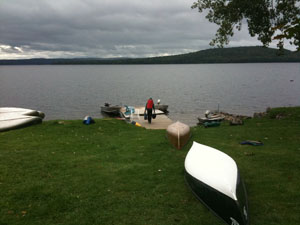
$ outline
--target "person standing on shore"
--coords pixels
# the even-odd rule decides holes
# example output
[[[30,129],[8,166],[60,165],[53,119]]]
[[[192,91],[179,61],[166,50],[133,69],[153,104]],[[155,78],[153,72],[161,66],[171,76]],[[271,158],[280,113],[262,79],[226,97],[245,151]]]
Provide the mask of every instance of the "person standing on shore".
[[[145,111],[147,110],[148,123],[152,124],[151,123],[152,117],[152,110],[153,108],[155,114],[155,108],[154,103],[151,97],[150,97],[147,102],[145,107]]]

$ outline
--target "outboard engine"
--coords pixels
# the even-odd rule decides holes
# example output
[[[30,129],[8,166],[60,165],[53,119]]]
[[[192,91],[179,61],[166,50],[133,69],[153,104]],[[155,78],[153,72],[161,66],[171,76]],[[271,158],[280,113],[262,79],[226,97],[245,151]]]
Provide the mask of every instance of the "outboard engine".
[[[205,117],[208,118],[208,116],[210,113],[210,111],[208,109],[205,113]]]

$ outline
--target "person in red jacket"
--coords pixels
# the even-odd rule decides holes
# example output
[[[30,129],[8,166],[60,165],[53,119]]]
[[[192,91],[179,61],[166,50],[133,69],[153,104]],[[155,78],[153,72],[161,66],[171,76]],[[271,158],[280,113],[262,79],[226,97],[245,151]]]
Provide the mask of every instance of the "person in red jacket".
[[[154,103],[151,97],[150,97],[147,102],[145,107],[145,111],[147,110],[148,123],[151,123],[152,117],[152,110],[153,108],[155,114],[155,108]]]

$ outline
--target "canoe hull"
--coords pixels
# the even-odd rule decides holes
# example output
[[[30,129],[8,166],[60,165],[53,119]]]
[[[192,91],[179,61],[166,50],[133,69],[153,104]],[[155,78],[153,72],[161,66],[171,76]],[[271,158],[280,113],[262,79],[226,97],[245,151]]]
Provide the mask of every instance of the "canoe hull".
[[[193,145],[187,155],[185,161],[185,179],[188,185],[197,198],[216,215],[226,222],[227,224],[234,225],[249,225],[247,195],[245,186],[242,180],[237,166],[234,160],[226,154],[216,149],[194,142]]]
[[[7,114],[5,115],[12,114],[17,114],[21,115],[34,116],[42,118],[42,119],[45,118],[45,114],[43,112],[35,110],[22,108],[12,107],[1,107],[0,110],[0,114]]]
[[[34,124],[42,122],[42,119],[46,116],[43,112],[35,110],[22,108],[12,107],[0,107],[0,131],[6,131],[8,130],[20,128]]]
[[[185,179],[187,184],[190,188],[194,195],[211,211],[218,217],[220,218],[228,224],[243,225],[248,225],[248,210],[247,201],[244,183],[240,178],[237,186],[238,202],[211,187],[197,179],[192,176],[185,170]]]
[[[4,117],[0,119],[0,132],[20,128],[31,125],[35,124],[40,123],[42,122],[42,118],[33,116],[17,115],[12,115],[12,114],[4,118]]]
[[[168,126],[167,131],[167,137],[170,142],[175,148],[180,149],[189,141],[191,135],[190,132],[190,128],[189,126],[178,121],[177,122],[172,124]]]

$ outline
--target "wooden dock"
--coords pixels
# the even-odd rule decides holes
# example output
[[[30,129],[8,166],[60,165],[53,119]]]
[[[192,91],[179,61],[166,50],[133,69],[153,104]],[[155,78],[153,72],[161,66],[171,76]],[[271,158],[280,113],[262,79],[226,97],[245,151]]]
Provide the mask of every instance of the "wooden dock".
[[[140,124],[141,124],[141,126],[146,128],[147,129],[167,129],[168,126],[173,123],[171,119],[166,116],[163,112],[159,110],[155,110],[156,114],[156,118],[152,120],[151,124],[148,123],[148,120],[144,120],[144,107],[133,107],[135,108],[135,112],[130,115],[127,115],[126,118],[127,118]],[[123,108],[122,107],[121,112],[124,114],[126,110],[127,109]]]

